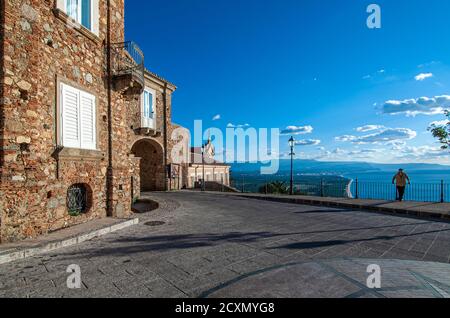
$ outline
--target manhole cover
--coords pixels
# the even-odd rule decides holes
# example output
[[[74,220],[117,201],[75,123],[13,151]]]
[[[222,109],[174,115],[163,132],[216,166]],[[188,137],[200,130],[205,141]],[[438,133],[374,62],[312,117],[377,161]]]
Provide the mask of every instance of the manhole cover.
[[[159,221],[151,221],[144,224],[147,226],[161,226],[165,224],[165,222]]]

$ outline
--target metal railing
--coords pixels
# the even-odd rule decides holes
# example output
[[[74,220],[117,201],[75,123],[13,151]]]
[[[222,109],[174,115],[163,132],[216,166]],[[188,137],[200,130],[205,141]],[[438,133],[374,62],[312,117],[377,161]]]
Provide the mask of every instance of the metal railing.
[[[142,51],[137,44],[131,41],[111,44],[112,67],[112,71],[114,76],[130,75],[134,75],[138,82],[144,87],[145,83],[145,79],[144,72],[145,72],[144,55]]]
[[[434,202],[446,202],[450,201],[450,185],[443,182],[438,183],[411,183],[411,185],[407,185],[404,198],[405,201]],[[350,190],[354,199],[367,199],[394,200],[398,199],[397,187],[391,183],[369,182],[362,182],[357,179],[350,185]]]
[[[374,182],[360,181],[356,179],[354,180],[333,181],[321,180],[314,182],[298,182],[294,183],[294,194],[308,196],[359,199],[382,200],[394,201],[398,199],[397,187],[391,183]],[[414,183],[407,185],[404,197],[404,201],[433,202],[440,203],[450,202],[450,185],[442,181],[437,183]],[[272,180],[264,182],[250,178],[241,177],[231,180],[231,186],[244,193],[283,194],[289,194],[289,184],[286,180],[280,181]]]

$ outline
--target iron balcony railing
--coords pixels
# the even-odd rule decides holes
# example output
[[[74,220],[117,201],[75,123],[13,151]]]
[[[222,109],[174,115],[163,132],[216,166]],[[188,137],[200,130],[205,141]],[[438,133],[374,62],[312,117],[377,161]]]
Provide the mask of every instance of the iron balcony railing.
[[[115,43],[111,45],[111,57],[113,77],[114,76],[132,75],[144,88],[145,83],[145,79],[144,74],[145,70],[144,59],[144,55],[142,51],[137,44],[131,41],[120,43]]]
[[[325,180],[320,180],[316,182],[307,182],[303,183],[299,182],[294,183],[294,195],[359,199],[386,200],[393,201],[398,199],[397,187],[391,183],[372,182],[360,181],[357,179],[352,181],[332,182]],[[450,185],[443,181],[435,183],[414,183],[407,185],[404,197],[404,201],[433,202],[450,202]],[[289,182],[285,180],[279,182],[272,180],[265,182],[249,177],[240,176],[231,181],[233,187],[244,193],[289,194]]]

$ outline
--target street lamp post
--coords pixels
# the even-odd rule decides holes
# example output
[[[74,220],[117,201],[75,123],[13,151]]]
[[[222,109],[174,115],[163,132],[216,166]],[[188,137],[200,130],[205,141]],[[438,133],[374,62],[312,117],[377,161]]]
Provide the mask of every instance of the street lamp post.
[[[204,192],[206,187],[205,186],[205,163],[204,156],[205,150],[205,146],[206,145],[202,144],[202,149],[201,147],[202,151],[202,191]]]
[[[294,165],[294,157],[295,153],[294,152],[295,140],[292,136],[289,140],[290,151],[291,161],[291,168],[290,187],[290,195],[293,195],[294,193],[294,175],[293,171]]]

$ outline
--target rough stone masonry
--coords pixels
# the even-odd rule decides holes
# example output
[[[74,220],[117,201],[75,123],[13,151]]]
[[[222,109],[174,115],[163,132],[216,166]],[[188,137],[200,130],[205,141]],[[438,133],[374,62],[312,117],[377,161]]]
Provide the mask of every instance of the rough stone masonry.
[[[99,30],[93,32],[80,25],[74,24],[64,11],[64,0],[7,0],[1,2],[0,14],[1,18],[0,93],[0,243],[14,241],[36,236],[94,219],[106,217],[126,217],[130,215],[132,200],[139,196],[141,180],[140,166],[143,158],[138,158],[132,151],[134,143],[145,141],[157,148],[158,158],[146,166],[154,165],[153,170],[160,173],[149,176],[160,189],[166,188],[166,164],[171,163],[169,154],[174,143],[167,140],[175,126],[171,125],[171,97],[176,87],[152,73],[146,72],[146,84],[156,90],[156,112],[159,119],[160,132],[142,132],[134,123],[141,114],[140,92],[108,87],[108,32],[112,43],[124,43],[124,0],[92,0],[97,19],[94,23]],[[95,96],[96,128],[96,150],[76,149],[61,146],[61,84],[66,84]],[[86,212],[79,215],[70,215],[67,205],[68,189],[74,185],[83,185],[88,196]]]

